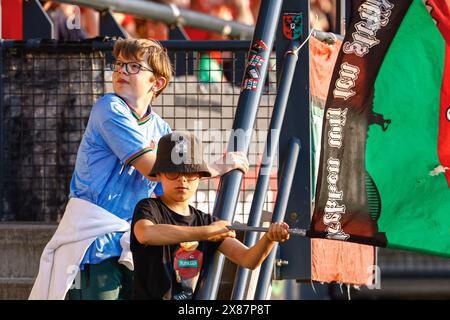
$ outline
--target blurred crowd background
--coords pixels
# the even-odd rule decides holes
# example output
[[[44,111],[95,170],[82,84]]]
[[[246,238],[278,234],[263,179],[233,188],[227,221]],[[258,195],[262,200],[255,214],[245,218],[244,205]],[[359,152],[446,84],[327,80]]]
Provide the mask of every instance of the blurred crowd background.
[[[93,9],[50,1],[41,1],[44,8],[52,19],[57,31],[57,39],[66,40],[78,40],[99,36],[99,12]],[[180,8],[187,9],[211,15],[226,20],[230,20],[250,25],[255,25],[258,16],[261,0],[153,0],[153,2],[176,6]],[[170,26],[163,22],[147,19],[143,19],[120,13],[114,13],[115,18],[129,36],[135,38],[149,38],[159,40],[167,40]],[[310,0],[310,26],[321,31],[335,31],[335,10],[336,0]],[[217,40],[228,39],[223,34],[185,27],[186,33],[190,40]],[[75,15],[80,17],[80,28],[69,30],[66,25],[66,21]]]

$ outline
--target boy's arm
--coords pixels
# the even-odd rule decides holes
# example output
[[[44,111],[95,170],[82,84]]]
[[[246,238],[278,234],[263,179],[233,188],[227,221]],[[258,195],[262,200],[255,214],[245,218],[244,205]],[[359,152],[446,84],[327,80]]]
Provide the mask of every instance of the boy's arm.
[[[236,169],[241,170],[244,174],[249,170],[249,165],[247,157],[244,153],[240,152],[227,152],[223,157],[219,159],[214,163],[208,164],[209,170],[211,173],[212,177],[220,176],[232,170]]]
[[[243,153],[237,152],[230,152],[225,155],[215,163],[208,165],[210,171],[213,177],[222,175],[232,170],[238,169],[246,173],[249,167],[247,157]],[[153,152],[148,152],[138,157],[132,164],[139,172],[152,181],[157,181],[155,177],[150,177],[149,174],[155,163],[156,159],[156,154]]]
[[[132,165],[143,175],[147,178],[152,181],[156,181],[156,177],[150,177],[149,174],[151,171],[155,163],[156,159],[156,153],[152,152],[149,152],[142,155],[133,162]]]
[[[269,254],[276,242],[283,242],[289,239],[288,226],[285,222],[281,223],[272,223],[268,231],[253,247],[249,248],[237,239],[225,239],[219,247],[219,251],[232,261],[240,266],[253,270],[259,266]]]
[[[220,241],[229,237],[235,237],[235,232],[226,228],[229,223],[225,221],[218,221],[206,226],[198,226],[194,227],[190,226],[182,226],[167,224],[155,224],[149,220],[145,219],[140,219],[134,226],[134,233],[137,239],[141,244],[158,246],[176,244],[183,242],[194,241]]]

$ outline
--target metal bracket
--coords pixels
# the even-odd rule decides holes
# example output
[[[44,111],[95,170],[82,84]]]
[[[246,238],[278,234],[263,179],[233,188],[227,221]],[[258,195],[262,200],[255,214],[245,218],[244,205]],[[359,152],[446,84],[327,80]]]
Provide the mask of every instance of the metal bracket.
[[[53,22],[45,11],[42,6],[38,0],[23,0],[23,38],[24,40],[36,38],[52,39],[56,39],[55,32]]]
[[[109,10],[105,10],[100,13],[100,35],[103,36],[118,37],[127,38],[126,32],[125,31],[117,22],[112,14],[113,13]]]

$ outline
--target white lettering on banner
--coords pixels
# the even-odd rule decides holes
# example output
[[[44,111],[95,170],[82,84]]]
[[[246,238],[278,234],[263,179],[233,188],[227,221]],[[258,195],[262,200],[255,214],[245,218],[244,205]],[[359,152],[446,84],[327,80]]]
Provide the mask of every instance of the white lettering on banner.
[[[338,190],[337,183],[339,179],[340,167],[340,163],[339,159],[334,158],[330,157],[327,162],[327,168],[328,174],[327,178],[328,190],[328,198],[325,207],[324,212],[323,223],[327,226],[326,231],[327,233],[326,238],[330,239],[339,240],[346,240],[350,237],[348,234],[344,233],[340,221],[346,209],[345,205],[339,203],[339,201],[343,199],[343,192]]]
[[[331,147],[335,147],[340,148],[342,144],[343,134],[342,130],[345,125],[346,121],[347,108],[343,110],[339,108],[328,108],[326,115],[326,119],[328,120],[330,127],[328,134],[328,143]]]
[[[378,31],[383,27],[387,27],[394,5],[387,0],[366,0],[359,6],[358,11],[362,21],[356,23],[355,26],[356,31],[352,33],[353,41],[346,41],[343,45],[343,52],[346,54],[354,54],[361,57],[369,53],[370,49],[381,42],[376,36]],[[343,214],[346,214],[346,206],[341,203],[344,197],[343,191],[339,190],[337,184],[339,179],[340,163],[339,159],[330,157],[327,161],[328,176],[327,177],[328,195],[324,210],[323,222],[326,226],[326,238],[338,240],[347,240],[350,236],[344,232],[340,222]],[[334,98],[340,98],[346,100],[355,95],[357,93],[351,90],[356,84],[360,71],[357,66],[345,62],[340,65],[339,77],[335,83],[335,87],[333,91]],[[343,130],[346,124],[347,108],[343,110],[340,108],[328,108],[326,112],[326,118],[329,124],[328,139],[328,145],[332,148],[341,148],[343,141]]]
[[[323,223],[327,226],[326,230],[328,239],[346,240],[350,237],[343,232],[340,222],[343,213],[345,215],[345,205],[339,203],[343,198],[343,191],[338,190],[337,183],[339,179],[340,167],[340,160],[330,157],[327,162],[327,168],[328,174],[327,178],[328,192],[328,196],[324,211]],[[339,148],[342,146],[343,136],[343,127],[345,126],[346,120],[347,108],[343,110],[339,108],[328,108],[326,115],[326,119],[328,120],[330,127],[328,134],[328,143],[330,147]]]
[[[355,95],[355,92],[351,90],[356,84],[356,80],[358,79],[358,75],[360,72],[359,68],[348,63],[344,62],[341,66],[341,70],[339,72],[340,77],[338,79],[335,84],[335,89],[333,90],[333,94],[335,98],[342,98],[345,100]]]
[[[367,0],[358,9],[359,15],[363,21],[359,22],[355,24],[356,32],[352,33],[353,42],[346,41],[343,45],[343,49],[344,53],[349,54],[353,53],[360,57],[362,57],[369,52],[369,49],[381,42],[376,38],[376,34],[381,28],[386,26],[389,22],[389,16],[391,15],[394,5],[386,0]]]

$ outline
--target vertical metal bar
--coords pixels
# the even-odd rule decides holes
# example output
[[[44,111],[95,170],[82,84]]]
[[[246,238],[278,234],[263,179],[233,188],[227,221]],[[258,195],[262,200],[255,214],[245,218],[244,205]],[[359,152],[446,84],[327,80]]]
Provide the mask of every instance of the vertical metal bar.
[[[283,188],[279,188],[277,199],[274,210],[274,214],[272,218],[272,222],[280,222],[284,221],[286,211],[291,190],[292,183],[295,175],[298,157],[301,147],[299,139],[294,137],[290,141],[288,153],[280,179],[280,185]],[[273,248],[268,257],[266,258],[261,267],[254,299],[259,300],[263,300],[266,298],[268,290],[272,277],[272,273],[278,246],[278,242]]]
[[[341,22],[343,17],[342,16],[342,9],[343,5],[345,8],[345,0],[336,0],[335,8],[335,28],[333,31],[334,33],[343,35],[342,34]]]
[[[278,149],[279,138],[287,104],[298,56],[295,50],[298,48],[299,42],[294,41],[286,54],[282,69],[278,92],[275,102],[270,123],[264,152],[259,172],[256,186],[247,224],[247,225],[256,227],[260,225],[263,208],[270,180],[270,175],[276,153]],[[239,267],[235,278],[232,296],[232,300],[243,300],[250,270],[245,268]],[[255,232],[247,232],[244,239],[244,244],[248,247],[253,246],[256,242],[258,234]]]
[[[175,68],[175,76],[187,76],[187,63],[189,60],[185,58],[189,55],[193,56],[191,51],[191,53],[185,52],[174,52],[173,55],[177,57],[171,58],[171,61],[176,61]],[[169,26],[169,34],[168,36],[169,40],[189,40],[183,26],[179,25]]]
[[[292,184],[291,195],[288,204],[285,222],[292,228],[306,229],[310,225],[311,202],[311,148],[310,107],[309,76],[310,72],[308,43],[299,52],[299,62],[296,68],[286,111],[285,118],[282,126],[279,143],[280,157],[280,163],[284,163],[291,137],[298,137],[302,143],[302,157],[298,160],[295,179]],[[280,259],[289,261],[289,264],[280,268],[281,279],[294,279],[309,280],[311,273],[311,242],[309,238],[303,237],[293,237],[288,241],[279,245]],[[283,6],[283,12],[300,14],[302,18],[301,39],[298,41],[304,41],[309,33],[309,0],[285,0]],[[277,64],[282,63],[286,49],[291,41],[283,34],[280,20],[277,35]],[[286,187],[279,183],[282,189]]]
[[[351,5],[351,0],[336,0],[336,8],[335,6],[336,14],[336,18],[335,25],[336,23],[336,28],[335,32],[341,35],[345,35],[345,31],[348,25],[350,19]]]
[[[252,44],[257,46],[261,40],[265,46],[265,50],[258,50],[257,54],[262,58],[259,70],[259,80],[256,84],[256,88],[246,89],[242,90],[238,102],[233,127],[233,133],[228,145],[228,151],[240,151],[247,154],[249,149],[251,133],[253,128],[262,91],[268,68],[270,56],[272,50],[277,24],[283,0],[264,0],[261,4],[260,11],[254,33]],[[241,171],[235,170],[223,176],[221,180],[213,214],[220,219],[231,222],[233,218],[237,202],[243,175]],[[216,299],[223,269],[224,257],[218,251],[214,256],[214,260],[209,266],[206,277],[200,285],[196,299]],[[246,138],[239,137],[237,145],[234,140],[239,132],[245,134]],[[244,86],[246,74],[250,71],[250,65],[247,63],[247,68],[243,83]]]

